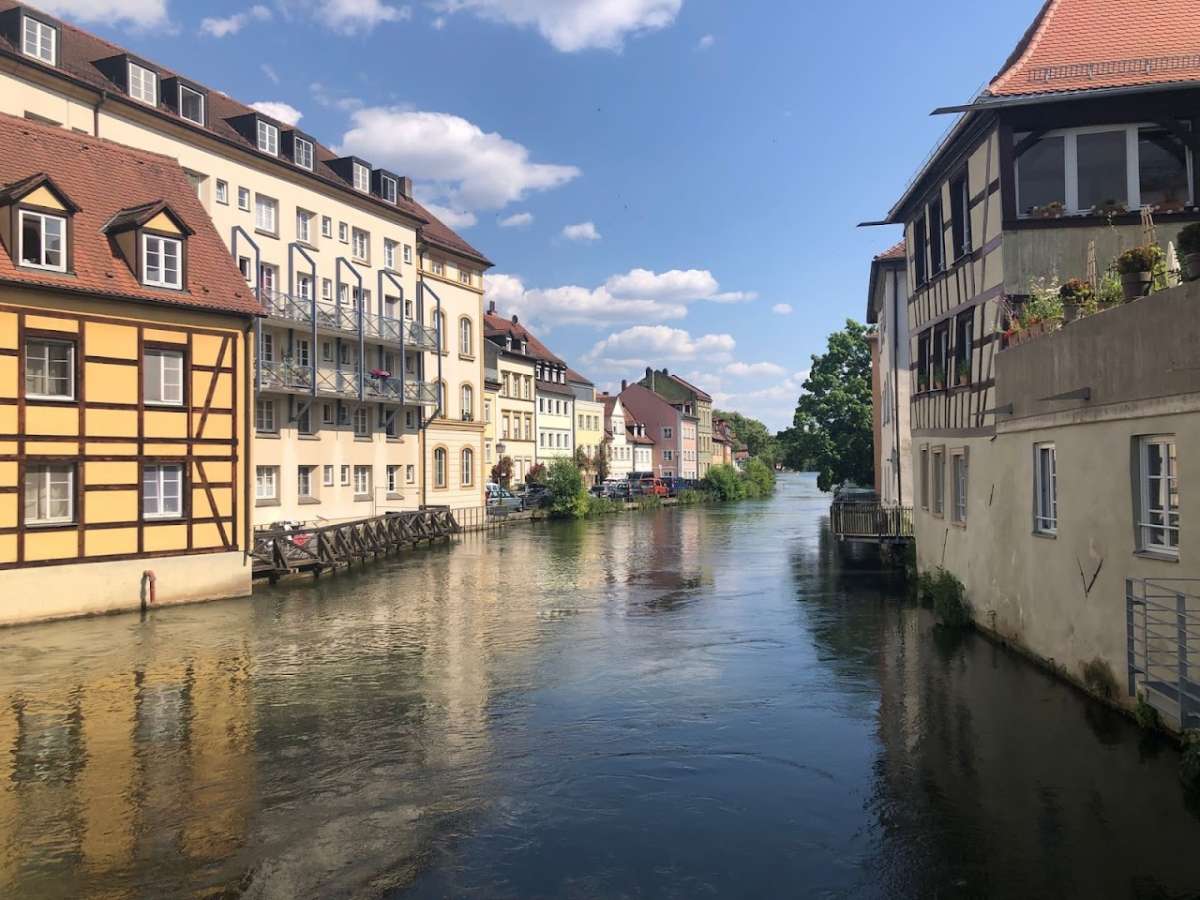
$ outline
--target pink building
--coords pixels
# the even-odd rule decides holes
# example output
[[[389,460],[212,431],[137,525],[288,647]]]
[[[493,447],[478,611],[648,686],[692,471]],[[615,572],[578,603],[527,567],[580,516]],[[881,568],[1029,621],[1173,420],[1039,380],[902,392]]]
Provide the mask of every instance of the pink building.
[[[636,420],[644,425],[646,436],[655,441],[652,458],[654,475],[658,477],[683,477],[684,426],[685,418],[681,412],[650,390],[637,384],[630,385],[623,381],[620,397],[623,406],[632,413]],[[691,467],[695,478],[695,421],[692,420]]]

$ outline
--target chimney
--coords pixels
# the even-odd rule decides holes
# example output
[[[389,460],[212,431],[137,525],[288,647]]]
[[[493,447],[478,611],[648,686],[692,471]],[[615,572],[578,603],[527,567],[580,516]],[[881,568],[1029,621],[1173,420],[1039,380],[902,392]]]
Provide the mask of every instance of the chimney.
[[[621,385],[621,389],[623,393],[627,388],[628,386],[627,380],[623,379],[622,378]]]
[[[666,367],[665,366],[661,373],[665,376],[663,377],[668,377],[669,373]]]
[[[513,325],[519,324],[518,316],[514,313],[511,318],[512,324],[515,324]]]
[[[494,300],[489,302],[488,308],[487,310],[488,314],[495,314],[496,310],[496,304]]]
[[[646,378],[651,378],[653,375],[653,370],[651,367],[647,367],[645,371]]]
[[[404,176],[399,179],[399,189],[402,196],[406,199],[411,200],[412,198],[412,186],[413,182],[411,177]]]

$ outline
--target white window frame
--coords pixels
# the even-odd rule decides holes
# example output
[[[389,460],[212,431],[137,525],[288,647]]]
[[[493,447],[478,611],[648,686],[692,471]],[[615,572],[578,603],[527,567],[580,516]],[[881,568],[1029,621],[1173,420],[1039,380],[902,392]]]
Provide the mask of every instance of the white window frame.
[[[258,150],[278,157],[279,145],[279,131],[278,127],[261,119],[256,119],[256,145]]]
[[[180,117],[199,125],[204,126],[206,121],[206,97],[204,93],[181,83],[179,83],[177,91],[177,105]],[[196,96],[199,100],[200,104],[200,116],[199,120],[190,117],[184,114],[184,93],[185,91]]]
[[[273,235],[278,235],[278,201],[273,198],[260,194],[255,194],[255,229]],[[263,223],[262,210],[271,210],[269,227]]]
[[[142,474],[143,494],[142,519],[181,519],[184,514],[184,493],[185,489],[183,463],[174,463],[161,462],[144,464]],[[167,510],[164,503],[164,487],[167,481],[166,474],[173,471],[177,477],[178,492],[176,497],[177,509]],[[147,476],[152,474],[155,487],[155,497],[150,497],[146,489]],[[146,505],[147,501],[155,501],[157,508],[147,512]]]
[[[305,499],[316,499],[316,495],[312,492],[313,484],[313,470],[316,466],[302,465],[297,466],[297,497]],[[307,486],[304,484],[307,480]]]
[[[952,450],[950,456],[950,470],[952,486],[951,497],[951,521],[958,525],[966,525],[968,514],[969,470],[969,458],[966,449]]]
[[[357,438],[369,437],[371,433],[370,424],[369,411],[366,406],[355,406],[352,417],[352,425],[353,435]]]
[[[340,482],[341,486],[351,486],[351,466],[346,464],[341,465],[340,474]]]
[[[179,351],[157,348],[148,348],[144,351],[143,368],[146,369],[146,359],[152,356],[159,356],[163,361],[159,367],[159,379],[158,392],[161,399],[154,400],[144,396],[145,405],[176,407],[184,406],[184,380],[185,372],[183,351]],[[178,360],[179,382],[177,386],[168,385],[166,360]],[[178,399],[168,397],[168,387],[178,387]],[[143,371],[143,395],[146,393],[145,375]]]
[[[461,416],[463,421],[473,421],[474,417],[473,388],[470,384],[463,384],[460,389],[460,394]]]
[[[314,165],[315,155],[313,143],[304,138],[297,136],[293,136],[293,155],[294,163],[298,166],[309,171],[313,171]]]
[[[400,482],[400,465],[396,464],[389,464],[386,468],[386,485],[388,494],[398,494]]]
[[[471,320],[466,317],[462,317],[459,322],[459,341],[460,339],[459,353],[464,356],[473,356],[473,328]]]
[[[256,466],[255,500],[278,500],[278,466],[263,466]],[[264,491],[264,487],[268,488],[268,491]]]
[[[357,162],[352,162],[352,179],[353,187],[357,190],[364,193],[370,193],[370,181],[371,172],[369,167]]]
[[[152,234],[142,233],[142,281],[146,286],[182,290],[183,276],[183,245],[181,240]],[[149,262],[152,241],[159,245],[157,251],[160,261],[159,267],[160,277],[152,277]],[[165,261],[169,247],[174,247],[175,263],[175,280],[167,280],[166,275],[168,270]]]
[[[945,469],[946,455],[944,447],[938,447],[931,450],[931,467],[933,471],[933,494],[931,502],[932,506],[931,510],[933,515],[940,518],[945,516],[945,490],[946,474]]]
[[[381,195],[382,199],[394,204],[398,202],[398,183],[396,179],[386,174],[381,174]]]
[[[352,256],[356,259],[364,261],[369,260],[370,244],[370,236],[369,232],[355,227],[352,231]]]
[[[1065,216],[1081,216],[1091,214],[1091,208],[1079,209],[1078,150],[1078,137],[1082,135],[1115,132],[1124,132],[1126,140],[1126,178],[1127,210],[1132,213],[1141,209],[1141,180],[1139,146],[1139,134],[1141,129],[1164,130],[1161,125],[1151,122],[1138,122],[1053,130],[1041,135],[1039,140],[1062,137],[1064,154],[1064,190]],[[1020,195],[1020,158],[1014,160],[1014,190],[1019,218],[1026,219],[1031,218],[1024,210]],[[1185,145],[1188,176],[1188,206],[1195,206],[1196,196],[1193,172],[1192,150]],[[1018,142],[1023,135],[1013,138]]]
[[[397,242],[389,239],[384,239],[384,268],[391,270],[396,270],[396,252]]]
[[[1176,435],[1148,435],[1138,437],[1138,501],[1137,543],[1138,551],[1159,554],[1177,558],[1179,554],[1179,508],[1177,504],[1172,511],[1170,504],[1172,482],[1175,487],[1174,494],[1178,498],[1178,464],[1171,459],[1172,449],[1177,454]],[[1149,454],[1151,446],[1161,448],[1164,469],[1161,475],[1153,478],[1149,474]],[[1169,538],[1167,543],[1159,543],[1152,540],[1150,536],[1155,531],[1160,531]],[[1164,518],[1161,524],[1150,523],[1149,519],[1152,512],[1157,512]],[[1153,493],[1159,493],[1160,501],[1165,505],[1156,508],[1151,506]],[[1162,482],[1156,488],[1153,482]],[[1173,533],[1173,544],[1169,539]]]
[[[474,483],[474,458],[473,449],[469,447],[463,447],[460,452],[460,483],[461,487],[471,487]]]
[[[1056,445],[1052,441],[1034,444],[1034,533],[1046,535],[1058,535],[1058,525],[1057,468]]]
[[[22,267],[47,271],[66,272],[68,252],[67,241],[68,228],[66,217],[29,210],[20,209],[18,225],[19,245],[18,258]],[[40,258],[45,260],[47,252],[46,245],[46,221],[55,221],[59,223],[61,245],[59,251],[62,262],[58,265],[30,262],[25,259],[24,234],[24,223],[27,218],[39,220]]]
[[[75,367],[76,363],[75,342],[42,338],[27,338],[24,349],[25,357],[25,370],[23,374],[27,398],[71,401],[75,399]],[[68,348],[68,386],[66,392],[61,394],[34,392],[28,392],[29,365],[31,360],[30,351],[31,345],[44,345],[48,350],[50,346],[60,346]],[[48,351],[43,358],[46,365],[46,380],[49,381],[49,367],[51,362]]]
[[[255,402],[255,426],[256,432],[275,435],[278,431],[276,415],[275,401],[270,399],[263,399],[260,395]]]
[[[58,39],[57,29],[50,25],[29,15],[25,15],[22,30],[22,51],[24,55],[40,60],[51,65],[57,65]],[[49,58],[42,52],[46,43],[45,39],[48,34]],[[35,26],[31,35],[30,25]],[[32,46],[30,40],[31,36],[33,40]]]
[[[238,187],[237,202],[238,208],[243,211],[250,212],[252,206],[250,189],[245,187]]]
[[[127,86],[129,96],[145,104],[156,107],[158,103],[158,74],[154,71],[132,61],[127,61]],[[146,88],[148,84],[150,88],[150,96],[146,97]],[[135,73],[138,88],[135,92]]]
[[[333,464],[324,464],[322,467],[322,486],[327,487],[333,487],[335,482],[335,470]]]
[[[412,245],[405,244],[403,248],[403,263],[411,265],[412,263]]]
[[[25,472],[21,500],[23,509],[30,477],[35,477],[42,482],[39,488],[39,499],[45,499],[47,515],[35,514],[35,518],[24,517],[24,525],[34,527],[75,523],[75,486],[76,468],[74,464],[49,463],[28,466]],[[67,514],[58,516],[49,516],[49,498],[53,475],[65,473],[67,484]],[[39,501],[38,506],[40,511],[42,505]]]
[[[371,466],[367,465],[355,465],[353,468],[353,488],[355,497],[368,496],[371,494]]]
[[[327,216],[322,216],[321,225],[321,233],[323,237],[332,239],[333,235],[333,226],[331,217]]]
[[[304,243],[311,244],[312,236],[312,222],[314,214],[302,209],[297,208],[296,215],[296,224],[297,240]]]
[[[216,202],[227,206],[229,201],[228,190],[229,186],[227,181],[218,178],[215,183],[215,194]]]

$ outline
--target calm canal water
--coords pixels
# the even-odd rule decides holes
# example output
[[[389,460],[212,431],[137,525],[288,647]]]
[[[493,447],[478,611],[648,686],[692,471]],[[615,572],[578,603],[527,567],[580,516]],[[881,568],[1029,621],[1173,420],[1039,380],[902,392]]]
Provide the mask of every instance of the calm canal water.
[[[0,896],[17,898],[656,897],[1195,897],[1200,891],[1200,816],[1180,796],[1176,752],[981,638],[945,636],[876,566],[841,561],[823,528],[828,504],[809,477],[791,476],[771,502],[628,516],[584,524],[526,527],[388,561],[357,573],[263,592],[248,600],[0,632]]]

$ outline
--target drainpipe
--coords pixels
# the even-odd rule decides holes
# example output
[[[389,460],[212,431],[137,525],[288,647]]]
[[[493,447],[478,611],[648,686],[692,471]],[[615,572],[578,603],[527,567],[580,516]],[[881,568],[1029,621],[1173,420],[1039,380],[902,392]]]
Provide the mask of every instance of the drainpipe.
[[[893,323],[892,332],[893,354],[893,380],[894,410],[893,421],[895,434],[896,472],[899,505],[903,506],[903,489],[901,448],[899,416],[899,394],[898,359],[899,337],[898,331],[899,317],[898,271],[893,269],[892,273],[893,303]]]
[[[244,526],[244,562],[249,559],[253,549],[253,531],[252,512],[254,507],[250,499],[255,482],[253,478],[252,447],[253,407],[257,394],[257,385],[249,376],[248,367],[243,373],[246,398],[243,414],[243,434],[241,444],[245,476],[245,495],[242,500],[245,505]],[[249,335],[258,333],[259,317],[255,316],[254,320],[247,325],[244,333],[247,349],[247,359],[252,351],[255,358],[257,371],[258,344],[253,345],[252,350]],[[235,507],[233,514],[238,513]]]
[[[109,95],[107,90],[102,90],[96,103],[93,108],[93,116],[94,120],[93,129],[93,135],[98,138],[100,137],[100,114],[102,106],[106,103]]]

